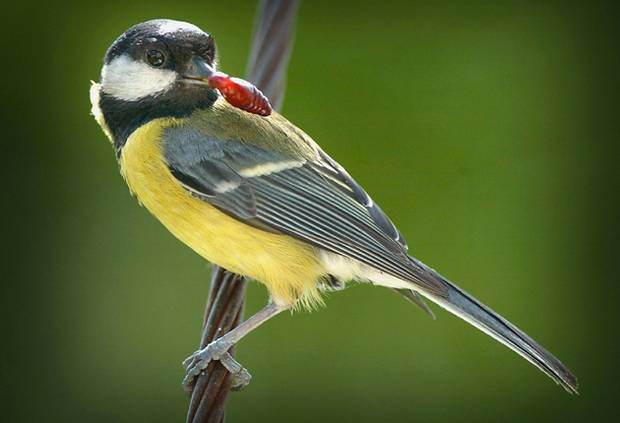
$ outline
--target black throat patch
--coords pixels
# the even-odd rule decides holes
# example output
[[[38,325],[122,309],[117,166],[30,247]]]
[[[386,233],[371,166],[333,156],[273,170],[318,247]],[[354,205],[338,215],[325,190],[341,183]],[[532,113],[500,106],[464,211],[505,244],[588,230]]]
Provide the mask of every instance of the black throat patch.
[[[183,90],[175,95],[148,96],[135,101],[127,101],[116,98],[102,91],[100,92],[99,105],[106,123],[112,135],[117,156],[119,156],[129,136],[141,126],[155,119],[166,117],[178,118],[187,117],[196,110],[208,108],[217,100],[218,94],[212,89],[206,88],[198,90]]]

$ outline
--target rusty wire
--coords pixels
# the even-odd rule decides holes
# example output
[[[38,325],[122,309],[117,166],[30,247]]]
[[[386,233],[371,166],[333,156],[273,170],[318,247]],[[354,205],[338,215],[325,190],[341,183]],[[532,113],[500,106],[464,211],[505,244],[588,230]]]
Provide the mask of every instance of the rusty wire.
[[[292,48],[296,14],[299,6],[299,0],[264,0],[259,3],[254,29],[252,44],[246,77],[258,87],[269,98],[274,109],[280,110],[283,102],[288,64]],[[204,317],[203,330],[200,347],[204,348],[207,344],[223,335],[238,325],[243,319],[243,313],[247,280],[222,268],[214,267],[212,274],[211,286]],[[187,417],[187,423],[223,423],[225,416],[226,405],[232,382],[231,374],[217,361],[213,361],[197,379],[192,391]],[[234,357],[234,348],[230,352]]]

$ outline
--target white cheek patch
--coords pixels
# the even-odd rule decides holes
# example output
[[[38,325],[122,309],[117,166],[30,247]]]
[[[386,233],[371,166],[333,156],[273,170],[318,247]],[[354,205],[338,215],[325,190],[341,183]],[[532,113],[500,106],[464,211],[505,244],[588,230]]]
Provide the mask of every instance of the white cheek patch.
[[[166,21],[159,26],[158,33],[162,35],[173,33],[181,31],[196,32],[203,32],[201,29],[194,25],[186,22],[170,20]]]
[[[101,84],[104,92],[116,98],[127,101],[134,101],[150,95],[156,95],[170,88],[174,83],[177,76],[175,72],[167,69],[157,69],[150,66],[148,64],[136,61],[127,55],[122,55],[103,67]]]

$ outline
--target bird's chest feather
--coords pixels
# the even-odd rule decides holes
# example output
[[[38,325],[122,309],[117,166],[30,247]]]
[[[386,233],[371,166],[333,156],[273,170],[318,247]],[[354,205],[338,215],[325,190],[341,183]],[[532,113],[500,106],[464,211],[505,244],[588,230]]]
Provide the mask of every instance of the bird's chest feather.
[[[238,221],[202,200],[192,196],[172,175],[165,161],[162,149],[161,136],[164,128],[182,123],[173,119],[158,119],[141,127],[132,134],[123,148],[120,160],[121,171],[131,191],[146,208],[174,235],[204,258],[229,270],[252,277],[266,284],[275,297],[282,297],[282,302],[295,300],[314,285],[324,271],[319,263],[315,252],[311,247],[288,236],[270,233],[247,225]]]

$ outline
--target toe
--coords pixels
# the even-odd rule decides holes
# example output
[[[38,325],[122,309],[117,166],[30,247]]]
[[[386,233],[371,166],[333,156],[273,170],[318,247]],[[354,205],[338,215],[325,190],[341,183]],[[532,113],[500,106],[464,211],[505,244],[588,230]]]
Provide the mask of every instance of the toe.
[[[248,386],[250,382],[252,377],[250,373],[243,367],[238,373],[232,374],[232,384],[231,389],[235,391],[239,391]]]
[[[194,363],[199,355],[203,350],[197,350],[191,355],[185,359],[182,363],[183,367],[187,369],[188,368]]]

